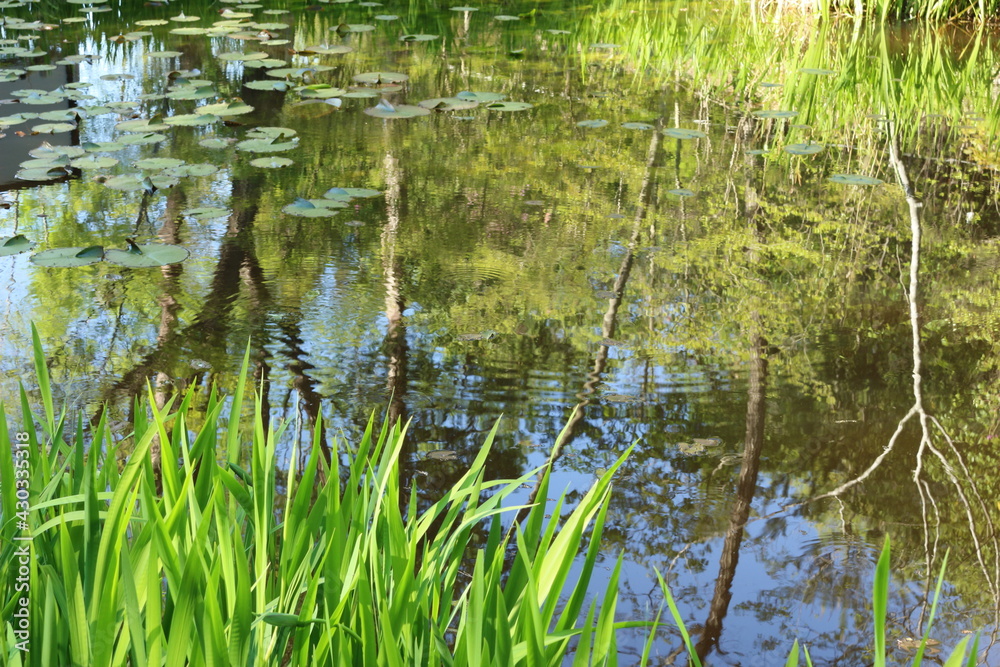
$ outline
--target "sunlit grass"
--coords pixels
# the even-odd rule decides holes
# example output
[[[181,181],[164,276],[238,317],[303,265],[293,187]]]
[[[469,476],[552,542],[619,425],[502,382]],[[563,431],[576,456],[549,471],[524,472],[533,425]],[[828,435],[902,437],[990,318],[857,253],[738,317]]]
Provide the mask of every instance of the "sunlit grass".
[[[226,420],[221,418],[226,403],[214,392],[208,399],[207,420],[195,434],[187,428],[192,394],[158,409],[152,400],[137,409],[131,450],[124,456],[103,420],[92,431],[56,412],[42,352],[35,333],[36,366],[42,405],[41,428],[36,430],[27,395],[22,389],[23,430],[0,419],[0,437],[7,452],[22,432],[30,442],[26,467],[5,454],[1,468],[3,520],[0,577],[10,583],[17,577],[16,536],[33,535],[29,592],[4,591],[0,665],[479,665],[560,664],[574,642],[576,664],[615,664],[617,630],[637,624],[614,621],[619,561],[600,601],[587,602],[615,471],[628,453],[602,475],[575,507],[533,505],[512,533],[500,521],[521,509],[510,497],[539,470],[515,480],[487,481],[483,472],[496,429],[492,430],[467,472],[437,501],[421,511],[415,490],[401,489],[399,456],[406,434],[402,426],[369,427],[355,449],[336,442],[332,459],[342,464],[330,470],[316,445],[301,470],[293,467],[280,485],[275,450],[282,433],[265,426],[259,397],[249,430],[239,429],[248,357]],[[19,597],[26,597],[30,616],[30,652],[19,652],[12,630]],[[30,489],[29,530],[17,526],[15,481],[23,469]],[[149,450],[158,444],[162,456],[162,496],[159,492]],[[537,497],[547,498],[547,475]]]

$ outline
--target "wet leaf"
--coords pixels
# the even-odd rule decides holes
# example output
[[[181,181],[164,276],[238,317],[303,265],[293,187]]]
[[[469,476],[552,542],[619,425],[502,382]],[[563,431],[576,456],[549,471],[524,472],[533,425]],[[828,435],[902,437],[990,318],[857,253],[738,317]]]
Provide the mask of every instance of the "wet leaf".
[[[642,122],[627,122],[622,124],[622,127],[626,129],[639,130],[651,130],[655,129],[655,126],[651,124]]]
[[[671,128],[663,130],[663,134],[670,137],[683,140],[703,138],[707,136],[704,132],[698,130],[678,128]]]
[[[393,72],[369,72],[353,76],[352,80],[359,83],[377,85],[389,83],[402,83],[408,81],[409,75]]]
[[[379,196],[383,193],[378,190],[363,188],[354,188],[332,187],[324,193],[323,198],[347,201],[356,198],[370,198]]]
[[[439,35],[423,34],[405,34],[400,37],[398,41],[407,42],[415,42],[430,41],[438,39]]]
[[[454,96],[449,98],[434,98],[418,102],[418,106],[436,111],[454,111],[471,109],[478,106],[478,102],[471,100],[465,100]]]
[[[0,256],[8,256],[22,253],[30,250],[35,247],[35,243],[31,241],[21,234],[13,236],[0,238]]]
[[[821,152],[824,148],[824,144],[812,143],[798,143],[794,144],[790,144],[782,148],[784,151],[794,155],[809,155]]]
[[[787,119],[796,117],[799,113],[797,111],[785,110],[759,110],[751,112],[751,115],[761,119]]]
[[[474,101],[481,104],[485,104],[502,101],[502,100],[506,99],[506,95],[500,93],[488,92],[461,91],[455,97],[464,100]]]
[[[245,103],[241,100],[233,100],[233,101],[207,105],[197,108],[195,113],[202,114],[213,114],[223,118],[232,116],[248,114],[254,110],[254,107]]]
[[[577,122],[576,124],[578,127],[589,128],[600,128],[604,127],[608,125],[608,121],[601,119],[595,119],[593,120],[585,120]]]
[[[198,142],[200,146],[211,149],[220,149],[227,148],[235,142],[235,139],[229,138],[210,137],[201,140]]]
[[[118,164],[119,160],[111,157],[92,155],[88,155],[73,160],[70,164],[72,167],[83,170],[88,169],[96,169],[109,168]]]
[[[197,207],[184,210],[181,213],[199,220],[215,219],[224,217],[228,217],[231,211],[229,209],[218,207]]]
[[[104,259],[109,262],[131,268],[150,268],[179,263],[187,259],[190,254],[188,250],[178,245],[164,244],[136,244],[129,238],[129,249],[125,250],[117,249],[107,249],[104,254]]]
[[[379,118],[390,119],[411,118],[430,114],[430,110],[419,106],[409,105],[392,105],[385,100],[381,100],[375,107],[367,108],[363,110],[365,114]]]
[[[62,122],[58,123],[48,123],[36,125],[31,128],[33,133],[42,134],[54,134],[58,133],[69,132],[77,128],[77,124],[69,122]]]
[[[96,263],[102,260],[104,256],[104,248],[100,246],[59,248],[42,251],[32,256],[29,260],[34,264],[45,267],[60,267],[64,268],[84,266]]]
[[[676,188],[668,190],[668,194],[672,194],[677,196],[686,197],[692,197],[696,193],[689,189],[685,188]]]
[[[202,113],[201,114],[196,113],[192,114],[182,114],[165,118],[163,122],[168,126],[203,126],[212,124],[220,121],[221,119],[218,115]]]
[[[507,112],[520,111],[527,110],[533,108],[533,104],[522,102],[496,102],[486,105],[486,108],[491,110]]]
[[[279,168],[289,166],[295,163],[294,161],[288,158],[273,156],[267,157],[257,158],[250,161],[250,164],[255,167],[264,168]]]

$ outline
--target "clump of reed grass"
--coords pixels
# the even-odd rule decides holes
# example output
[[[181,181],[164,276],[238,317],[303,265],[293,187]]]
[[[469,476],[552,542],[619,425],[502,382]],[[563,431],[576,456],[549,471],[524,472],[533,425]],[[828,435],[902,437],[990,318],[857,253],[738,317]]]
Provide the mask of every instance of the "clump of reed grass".
[[[212,391],[200,430],[188,431],[192,393],[159,409],[153,400],[137,408],[131,450],[124,458],[103,419],[90,433],[54,411],[44,357],[35,332],[35,357],[44,415],[38,431],[22,388],[23,428],[13,428],[0,418],[0,440],[8,448],[18,432],[28,433],[29,529],[18,530],[14,488],[18,472],[6,452],[0,464],[2,511],[0,581],[13,582],[18,566],[14,537],[31,534],[30,591],[5,590],[0,638],[0,665],[75,666],[132,665],[473,665],[560,664],[575,643],[575,664],[616,664],[615,631],[635,624],[614,621],[619,561],[608,581],[601,605],[586,602],[609,504],[612,476],[627,454],[598,479],[572,511],[539,503],[525,509],[527,518],[505,531],[502,518],[522,510],[510,496],[539,470],[514,480],[487,481],[483,473],[496,427],[467,471],[443,497],[421,511],[415,490],[401,490],[399,456],[407,430],[397,424],[376,429],[372,420],[356,448],[334,444],[331,468],[314,445],[303,468],[288,470],[285,494],[279,497],[275,450],[283,429],[266,427],[259,396],[249,431],[240,430],[248,357],[224,422],[225,401]],[[17,649],[11,616],[20,596],[27,596],[31,635],[27,653]],[[162,449],[162,496],[148,453],[154,444]],[[543,471],[538,498],[547,498],[548,477]],[[488,525],[485,541],[473,539],[474,530]],[[575,576],[570,572],[582,550],[585,560]]]

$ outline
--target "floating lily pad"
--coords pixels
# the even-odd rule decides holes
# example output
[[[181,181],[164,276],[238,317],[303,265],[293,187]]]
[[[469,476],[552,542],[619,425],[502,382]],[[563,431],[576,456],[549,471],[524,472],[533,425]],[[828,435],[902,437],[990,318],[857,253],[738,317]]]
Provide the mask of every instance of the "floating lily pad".
[[[145,170],[155,170],[157,171],[169,168],[180,166],[184,164],[183,160],[175,158],[146,158],[138,160],[134,163],[135,167]]]
[[[765,149],[753,149],[745,151],[747,155],[763,155],[769,153],[769,150]]]
[[[466,100],[454,97],[448,98],[434,98],[418,102],[418,106],[435,111],[451,111],[466,110],[474,108],[478,106],[478,102],[471,100]]]
[[[22,253],[30,250],[35,247],[35,243],[31,241],[21,234],[13,236],[0,238],[0,256],[8,256]]]
[[[363,188],[352,188],[332,187],[323,196],[324,198],[344,201],[348,201],[355,198],[370,198],[379,196],[383,193],[378,190]]]
[[[348,92],[341,96],[342,98],[363,99],[379,97],[380,93],[376,90],[372,89],[356,89]]]
[[[151,119],[142,118],[125,121],[116,124],[114,129],[125,132],[156,132],[169,129],[169,126],[164,123],[159,117]]]
[[[344,89],[326,85],[296,89],[300,96],[304,98],[327,99],[338,97],[348,92]]]
[[[58,248],[42,251],[32,256],[29,260],[34,264],[45,267],[60,267],[64,268],[84,266],[100,262],[104,257],[104,248],[99,246]]]
[[[503,22],[514,21],[519,21],[521,17],[510,15],[495,15],[492,19]]]
[[[869,186],[878,185],[885,182],[880,179],[863,175],[851,174],[833,174],[828,179],[829,181],[841,184],[864,186]]]
[[[202,177],[211,175],[216,173],[220,170],[216,165],[205,163],[198,163],[196,164],[184,164],[166,169],[161,173],[167,176],[180,178],[185,177]]]
[[[600,128],[604,127],[608,125],[608,121],[601,119],[595,119],[591,120],[584,120],[576,123],[577,127],[590,128]]]
[[[293,204],[286,205],[281,210],[290,215],[301,217],[331,217],[336,215],[337,202],[334,200],[307,200],[299,197]]]
[[[677,196],[686,197],[690,197],[695,195],[695,192],[689,189],[685,188],[677,188],[668,190],[668,194],[672,194]]]
[[[390,21],[397,20],[401,17],[394,15],[380,14],[373,17],[375,20],[384,21]]]
[[[566,35],[571,34],[570,31],[561,29],[547,29],[546,32],[550,34],[557,35]]]
[[[398,41],[407,42],[415,42],[430,41],[438,39],[439,35],[423,34],[405,34],[400,37]]]
[[[41,113],[37,115],[37,119],[53,122],[71,122],[77,119],[76,109],[67,109]]]
[[[796,117],[800,112],[788,110],[758,110],[751,112],[751,115],[761,119],[787,119]]]
[[[783,148],[784,151],[794,155],[809,155],[821,152],[824,148],[824,144],[812,143],[797,143],[788,145]]]
[[[266,52],[253,52],[249,53],[237,52],[224,52],[216,56],[218,59],[229,62],[236,62],[258,60],[262,60],[269,57]]]
[[[215,87],[209,84],[192,84],[190,85],[178,86],[169,91],[164,97],[168,99],[177,100],[196,100],[211,97],[217,94]]]
[[[202,106],[197,108],[196,112],[200,114],[213,114],[221,117],[225,117],[248,114],[255,108],[239,100],[233,100],[233,101]]]
[[[823,76],[829,76],[837,74],[836,70],[825,69],[819,68],[803,68],[798,71],[804,74],[809,74]]]
[[[626,129],[639,130],[651,130],[655,129],[655,126],[651,124],[642,122],[627,122],[622,124],[622,127]]]
[[[697,130],[678,128],[670,128],[663,131],[663,134],[670,137],[682,140],[704,138],[707,136],[704,132]]]
[[[332,31],[335,31],[342,35],[353,33],[358,33],[369,32],[375,30],[375,26],[370,24],[350,24],[342,23],[331,28]]]
[[[182,215],[186,215],[199,220],[213,219],[227,217],[230,213],[229,209],[218,207],[197,207],[181,211]]]
[[[452,11],[469,12],[478,11],[478,8],[474,7],[464,6],[457,6],[449,8]]]
[[[210,137],[201,140],[198,142],[200,146],[211,149],[220,149],[227,148],[235,142],[235,139],[229,138]]]
[[[135,134],[128,134],[120,137],[116,140],[118,144],[127,145],[148,145],[157,143],[166,140],[167,136],[161,133],[151,132],[153,133]]]
[[[762,88],[776,88],[783,87],[783,84],[771,82],[765,82],[761,81],[757,85]]]
[[[463,91],[458,93],[455,97],[465,100],[474,101],[483,104],[498,102],[506,99],[506,95],[501,93],[489,92]]]
[[[330,66],[318,65],[308,67],[288,67],[272,69],[267,69],[267,75],[276,78],[282,78],[297,79],[334,69]]]
[[[22,180],[43,182],[52,181],[67,177],[69,173],[65,168],[38,168],[36,169],[24,169],[20,170],[15,173],[15,178]]]
[[[36,125],[31,128],[32,132],[38,134],[53,134],[72,131],[77,128],[77,124],[70,122],[60,122],[58,123],[48,123]]]
[[[93,154],[75,159],[70,163],[72,167],[79,169],[94,169],[109,168],[118,164],[119,160],[111,157],[92,155]]]
[[[283,139],[287,140],[297,135],[295,130],[290,128],[277,126],[260,126],[247,131],[247,137],[251,138]]]
[[[180,246],[168,244],[137,244],[131,239],[127,239],[129,247],[127,250],[115,249],[107,249],[104,254],[104,259],[112,263],[131,268],[152,268],[181,262],[188,258],[190,254],[188,250]]]
[[[293,149],[298,145],[298,141],[295,137],[290,140],[282,140],[276,136],[272,138],[255,138],[243,140],[236,144],[236,149],[241,151],[257,153],[264,153],[281,152]]]
[[[256,90],[285,92],[291,87],[289,83],[285,81],[256,80],[255,81],[245,82],[242,84],[246,87]]]
[[[533,104],[522,102],[496,102],[486,105],[486,108],[491,110],[509,112],[527,110],[533,108]]]
[[[179,51],[169,50],[163,50],[161,51],[155,51],[147,53],[146,56],[150,58],[164,59],[171,58],[179,57],[183,54]]]
[[[177,22],[192,22],[200,20],[200,17],[196,16],[186,16],[182,11],[178,16],[170,17],[170,21]]]
[[[374,85],[401,83],[408,81],[409,75],[393,72],[369,72],[353,76],[352,80],[359,83]]]
[[[459,334],[454,338],[458,341],[467,341],[490,340],[494,339],[497,335],[497,331],[489,330],[477,333],[469,333]]]
[[[168,126],[203,126],[212,124],[221,120],[219,116],[212,114],[183,114],[165,118],[163,122]]]
[[[381,100],[375,107],[367,108],[363,110],[365,114],[379,118],[389,119],[408,118],[429,115],[431,110],[419,106],[411,105],[392,105],[385,100]]]
[[[134,174],[127,174],[112,177],[105,181],[104,185],[112,189],[129,192],[130,191],[136,191],[144,189],[149,189],[142,176]]]
[[[288,158],[276,156],[268,156],[254,159],[250,161],[250,164],[255,167],[264,168],[280,168],[292,165],[294,161]]]
[[[342,45],[322,46],[313,46],[307,47],[298,51],[299,54],[308,55],[314,54],[317,55],[336,55],[349,53],[353,51],[353,48],[349,46],[340,44]]]

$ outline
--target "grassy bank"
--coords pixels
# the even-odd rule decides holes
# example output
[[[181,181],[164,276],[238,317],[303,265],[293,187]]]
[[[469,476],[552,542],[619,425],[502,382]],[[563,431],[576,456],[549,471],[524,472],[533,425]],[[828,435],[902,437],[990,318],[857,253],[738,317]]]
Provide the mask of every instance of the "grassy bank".
[[[274,451],[283,431],[265,426],[259,397],[248,421],[243,415],[248,355],[232,401],[211,394],[205,423],[194,433],[187,428],[192,393],[157,410],[155,400],[137,406],[133,433],[118,441],[104,422],[89,430],[56,411],[38,335],[33,335],[41,412],[37,428],[27,393],[21,389],[21,420],[0,419],[0,509],[0,578],[3,582],[0,666],[211,665],[616,665],[616,632],[629,626],[649,629],[641,664],[647,664],[659,621],[615,621],[620,557],[596,600],[589,598],[614,476],[630,449],[594,483],[571,511],[563,502],[518,505],[512,497],[524,484],[534,484],[533,498],[548,498],[548,471],[536,469],[515,480],[488,481],[484,471],[495,428],[466,472],[442,498],[421,504],[415,488],[402,488],[399,457],[406,428],[369,425],[357,447],[335,442],[330,466],[313,445],[303,467],[279,474]],[[889,569],[888,543],[877,566],[874,600],[875,665],[884,665]],[[664,580],[660,586],[694,664],[701,664]],[[966,661],[967,637],[945,665],[975,665],[975,642]],[[800,649],[795,642],[786,664],[799,665]]]

